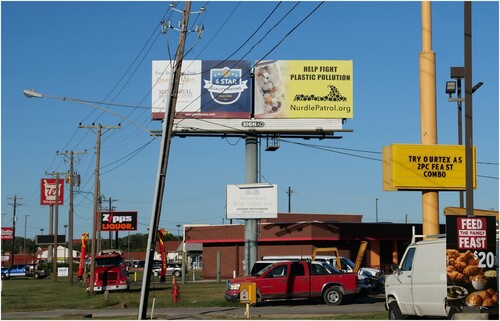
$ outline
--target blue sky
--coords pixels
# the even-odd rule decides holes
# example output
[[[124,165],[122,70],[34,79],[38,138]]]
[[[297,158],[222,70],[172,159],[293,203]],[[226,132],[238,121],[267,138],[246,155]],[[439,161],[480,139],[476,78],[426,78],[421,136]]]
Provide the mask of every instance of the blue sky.
[[[40,181],[49,172],[66,172],[70,168],[66,158],[56,155],[57,151],[88,152],[75,158],[75,169],[83,179],[75,197],[75,239],[84,232],[91,232],[93,201],[96,134],[88,129],[77,128],[79,124],[112,126],[121,123],[123,128],[103,132],[101,155],[101,191],[107,200],[110,196],[117,210],[139,212],[139,233],[146,233],[151,214],[160,144],[145,132],[116,116],[81,104],[50,99],[26,99],[23,89],[34,89],[44,94],[107,102],[138,107],[111,107],[114,111],[151,130],[161,129],[161,123],[151,121],[151,61],[172,59],[180,35],[173,29],[162,35],[159,23],[165,15],[175,26],[182,16],[169,10],[169,2],[34,2],[2,1],[1,13],[1,196],[2,226],[12,226],[12,197],[20,197],[15,235],[23,236],[25,219],[28,214],[26,235],[33,238],[43,228],[48,231],[49,208],[40,204]],[[299,23],[321,3],[304,1],[288,14],[297,2],[282,2],[259,32],[237,51],[279,3],[275,2],[208,2],[204,15],[191,15],[190,24],[203,24],[205,29],[201,40],[191,33],[187,42],[185,59],[204,60],[245,59],[253,62],[262,59],[295,60],[353,60],[354,88],[354,118],[347,121],[343,128],[354,130],[339,140],[286,139],[275,152],[266,152],[264,140],[261,156],[261,181],[278,184],[278,211],[288,212],[288,186],[293,190],[291,201],[292,213],[363,214],[363,222],[374,222],[377,202],[379,221],[421,223],[421,192],[387,192],[382,189],[381,147],[396,143],[420,144],[419,55],[421,48],[421,2],[324,2],[305,22]],[[178,224],[222,224],[225,216],[225,185],[245,183],[245,143],[238,138],[174,138],[172,142],[165,195],[160,225],[175,234]],[[474,95],[474,143],[477,147],[478,188],[474,193],[474,208],[498,210],[499,84],[498,2],[472,2],[473,53],[473,83],[485,82]],[[450,80],[450,67],[464,65],[463,2],[432,2],[433,50],[436,54],[438,144],[457,144],[457,109],[444,92],[446,80]],[[443,207],[458,206],[458,192],[440,192],[440,221],[444,224]],[[63,234],[68,218],[68,198],[59,211],[59,233]],[[198,10],[204,3],[192,2],[192,11]],[[284,38],[283,43],[271,51]]]

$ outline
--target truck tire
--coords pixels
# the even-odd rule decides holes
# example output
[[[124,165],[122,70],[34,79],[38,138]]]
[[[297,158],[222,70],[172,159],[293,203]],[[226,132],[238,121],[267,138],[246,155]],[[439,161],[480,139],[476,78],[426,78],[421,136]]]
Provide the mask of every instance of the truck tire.
[[[33,276],[35,279],[39,279],[40,278],[40,274],[37,272],[35,272]]]
[[[7,279],[7,275],[4,273],[1,274],[1,279],[3,280]]]
[[[403,314],[402,314],[398,305],[396,301],[393,301],[389,303],[388,314],[388,319],[391,320],[404,320],[405,318]]]
[[[331,287],[327,289],[326,289],[323,295],[323,299],[326,304],[329,305],[340,305],[342,301],[343,297],[343,294],[341,290],[337,287]]]
[[[174,276],[179,277],[181,276],[181,272],[177,270],[175,271],[174,272]]]

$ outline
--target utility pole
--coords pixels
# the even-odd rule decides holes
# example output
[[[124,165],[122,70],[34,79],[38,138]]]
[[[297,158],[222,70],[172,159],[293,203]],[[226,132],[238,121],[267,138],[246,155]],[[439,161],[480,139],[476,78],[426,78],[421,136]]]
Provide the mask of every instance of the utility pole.
[[[68,256],[69,264],[68,268],[69,270],[69,284],[72,285],[74,273],[73,272],[73,229],[74,225],[73,218],[73,203],[74,195],[73,186],[79,186],[79,179],[75,180],[74,165],[74,155],[82,154],[86,154],[87,152],[86,150],[83,152],[75,152],[73,151],[61,153],[57,153],[57,155],[63,155],[65,156],[69,154],[70,166],[68,175],[69,179],[69,194],[70,192],[69,201],[68,226],[69,227],[68,234],[68,246],[69,258]]]
[[[83,126],[79,124],[79,128],[97,129],[96,156],[95,180],[94,193],[94,203],[92,216],[93,216],[92,236],[91,253],[90,279],[89,294],[93,294],[94,280],[95,254],[96,256],[96,230],[98,227],[100,231],[100,216],[98,212],[98,208],[99,186],[100,182],[99,177],[100,160],[101,138],[102,129],[114,129],[121,128],[121,125],[115,126],[104,126],[100,125]],[[100,239],[100,233],[99,236]]]
[[[108,231],[109,239],[109,248],[112,249],[118,249],[118,231],[115,231],[115,247],[113,247],[112,236],[112,230]],[[109,214],[111,214],[115,208],[112,206],[112,202],[117,200],[114,200],[110,197],[109,196],[108,203],[108,208]],[[103,194],[103,198],[105,198],[104,196]]]
[[[13,231],[12,246],[12,250],[10,264],[11,266],[14,265],[15,247],[15,226],[17,218],[16,214],[17,208],[17,206],[22,205],[17,202],[20,198],[19,198],[15,195],[13,199],[13,203],[8,205],[12,205],[13,207]]]
[[[464,57],[465,79],[465,143],[466,165],[466,213],[468,217],[474,216],[473,192],[473,182],[474,178],[473,173],[473,159],[472,155],[473,141],[473,123],[472,118],[473,114],[472,105],[472,95],[473,91],[472,80],[472,35],[471,2],[467,1],[464,1]]]
[[[27,222],[27,218],[31,216],[27,214],[25,215],[24,236],[23,248],[24,256],[24,264],[26,264],[26,238]]]
[[[171,138],[177,100],[177,93],[178,91],[185,44],[187,34],[191,2],[186,0],[184,9],[178,48],[175,63],[173,75],[171,79],[171,83],[169,104],[166,107],[162,129],[162,138],[160,150],[159,161],[155,192],[151,219],[150,224],[146,256],[139,308],[138,319],[147,319],[147,306],[151,277],[151,268],[154,257],[158,226],[161,214],[161,210],[165,184],[167,171]]]
[[[289,185],[287,193],[288,195],[288,213],[291,213],[291,196],[294,191],[292,190],[290,186]]]

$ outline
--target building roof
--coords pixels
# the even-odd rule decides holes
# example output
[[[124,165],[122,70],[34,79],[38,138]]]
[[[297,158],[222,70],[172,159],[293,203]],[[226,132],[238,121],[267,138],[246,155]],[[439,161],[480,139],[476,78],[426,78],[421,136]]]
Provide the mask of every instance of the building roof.
[[[318,242],[341,241],[378,240],[404,241],[411,240],[412,234],[412,227],[415,227],[416,234],[422,234],[422,224],[380,223],[349,223],[326,221],[301,221],[292,223],[261,223],[259,226],[259,233],[258,240],[259,244],[281,242]],[[240,244],[245,242],[244,237],[244,225],[241,224],[237,225],[228,225],[213,227],[215,226],[205,226],[193,227],[186,231],[186,244],[193,243],[203,243],[204,245],[225,243]],[[445,229],[445,224],[440,224],[440,233],[444,233]]]
[[[281,222],[285,223],[289,222],[312,221],[318,220],[321,221],[329,221],[351,223],[361,223],[363,215],[359,214],[323,214],[301,213],[278,213],[277,218],[270,218],[262,219],[260,223],[276,223]]]
[[[201,243],[185,243],[185,251],[187,252],[200,251],[200,253],[203,249],[203,244]],[[183,245],[183,243],[181,243],[177,249],[178,252],[180,252],[184,250]]]

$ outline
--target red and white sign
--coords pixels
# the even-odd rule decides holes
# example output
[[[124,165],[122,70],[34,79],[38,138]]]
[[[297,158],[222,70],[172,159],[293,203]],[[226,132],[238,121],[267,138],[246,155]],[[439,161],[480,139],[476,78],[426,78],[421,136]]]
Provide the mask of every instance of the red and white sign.
[[[1,240],[12,240],[13,238],[13,228],[11,227],[2,227],[1,230]]]
[[[133,231],[137,230],[137,219],[138,211],[123,211],[121,212],[101,212],[101,231]]]
[[[459,217],[457,221],[457,229],[458,245],[458,249],[467,249],[474,250],[487,249],[487,233],[486,226],[487,226],[485,218],[463,217]]]
[[[59,179],[59,183],[56,185],[56,178],[41,179],[41,189],[40,187],[41,194],[40,205],[56,205],[56,187],[58,184],[59,189],[58,194],[58,198],[57,205],[64,205],[64,179]]]

